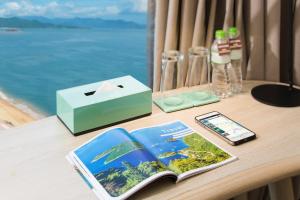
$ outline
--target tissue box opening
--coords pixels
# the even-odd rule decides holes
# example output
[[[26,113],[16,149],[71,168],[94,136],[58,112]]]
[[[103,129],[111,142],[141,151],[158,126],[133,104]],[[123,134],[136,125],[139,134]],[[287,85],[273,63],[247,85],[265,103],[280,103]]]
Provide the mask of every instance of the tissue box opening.
[[[96,91],[90,91],[92,92],[88,92],[84,93],[86,97],[87,96],[94,95]]]

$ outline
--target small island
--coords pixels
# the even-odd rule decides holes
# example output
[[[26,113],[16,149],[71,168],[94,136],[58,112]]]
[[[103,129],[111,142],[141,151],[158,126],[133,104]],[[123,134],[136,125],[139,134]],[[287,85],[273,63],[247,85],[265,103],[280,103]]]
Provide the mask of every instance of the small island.
[[[0,32],[19,32],[22,30],[16,27],[0,27]]]

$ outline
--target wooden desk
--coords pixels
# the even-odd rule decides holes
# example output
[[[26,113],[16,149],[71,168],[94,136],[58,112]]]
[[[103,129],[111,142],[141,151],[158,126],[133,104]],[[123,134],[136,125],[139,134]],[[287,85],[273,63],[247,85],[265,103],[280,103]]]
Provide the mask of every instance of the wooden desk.
[[[176,185],[170,181],[166,180],[155,183],[141,191],[131,198],[136,199],[226,199],[241,193],[280,179],[300,174],[300,108],[281,108],[268,106],[255,101],[249,93],[250,89],[259,82],[246,82],[246,92],[231,98],[226,99],[219,103],[209,105],[167,114],[162,112],[154,106],[154,114],[148,117],[125,123],[119,125],[129,130],[152,125],[178,119],[183,121],[214,142],[239,157],[238,161],[208,172],[188,179]],[[96,135],[98,131],[77,137],[73,137],[57,118],[53,116],[24,126],[0,132],[0,199],[6,200],[25,199],[52,199],[73,199],[97,199],[65,159],[67,153],[87,140]],[[258,139],[239,146],[231,146],[202,128],[194,122],[194,116],[211,111],[218,111],[232,118],[257,133]]]

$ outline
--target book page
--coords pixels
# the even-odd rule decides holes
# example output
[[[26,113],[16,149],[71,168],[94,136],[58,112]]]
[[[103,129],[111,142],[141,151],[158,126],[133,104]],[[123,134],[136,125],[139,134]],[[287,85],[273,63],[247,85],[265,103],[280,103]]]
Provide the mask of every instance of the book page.
[[[184,178],[196,172],[200,173],[219,166],[223,165],[225,162],[234,159],[231,155],[207,140],[186,125],[179,121],[178,121],[153,127],[136,130],[131,132],[132,136],[143,145],[158,159],[172,171],[179,175],[179,179]]]
[[[104,196],[116,197],[116,199],[120,199],[133,193],[134,187],[140,184],[144,186],[149,177],[163,175],[159,173],[166,172],[167,169],[150,153],[139,143],[129,136],[126,130],[120,128],[116,128],[107,131],[99,135],[75,150],[69,158],[73,159],[72,163],[78,163],[77,167],[89,180],[94,187],[103,194],[105,192]]]

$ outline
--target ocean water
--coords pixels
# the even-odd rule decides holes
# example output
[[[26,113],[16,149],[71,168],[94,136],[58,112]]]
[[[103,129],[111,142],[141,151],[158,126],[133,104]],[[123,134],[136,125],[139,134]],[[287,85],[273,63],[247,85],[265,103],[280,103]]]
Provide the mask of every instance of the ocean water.
[[[0,89],[17,99],[22,100],[31,104],[41,111],[49,115],[55,114],[56,100],[56,90],[67,88],[113,78],[126,75],[131,75],[148,86],[148,76],[146,64],[146,30],[142,29],[25,29],[20,32],[12,33],[0,33]]]

